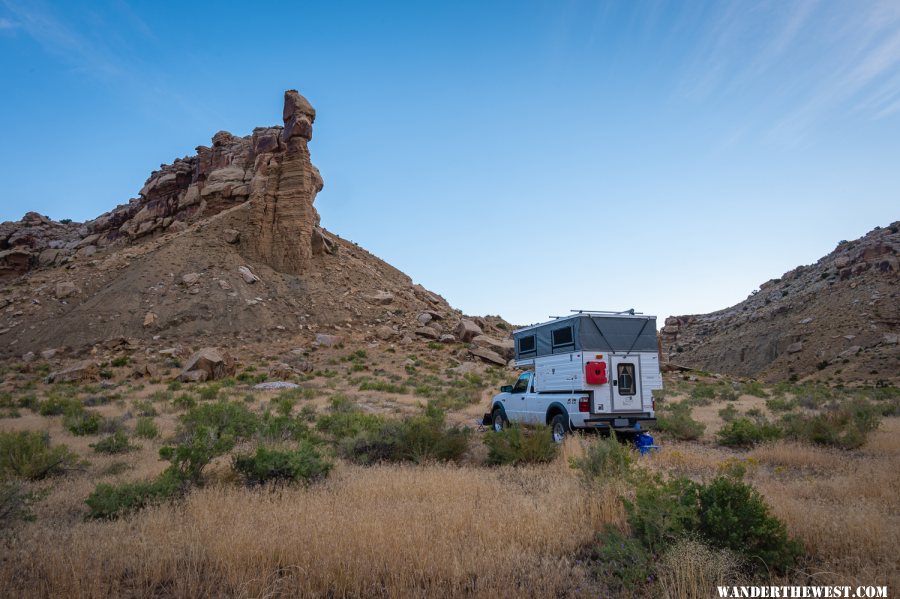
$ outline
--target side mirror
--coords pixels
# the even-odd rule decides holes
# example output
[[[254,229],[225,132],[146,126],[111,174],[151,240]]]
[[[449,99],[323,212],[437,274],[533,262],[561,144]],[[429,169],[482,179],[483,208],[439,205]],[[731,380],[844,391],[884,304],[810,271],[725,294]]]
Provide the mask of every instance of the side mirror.
[[[503,385],[505,386],[501,386],[500,391],[504,393],[511,393],[514,386],[510,385]]]

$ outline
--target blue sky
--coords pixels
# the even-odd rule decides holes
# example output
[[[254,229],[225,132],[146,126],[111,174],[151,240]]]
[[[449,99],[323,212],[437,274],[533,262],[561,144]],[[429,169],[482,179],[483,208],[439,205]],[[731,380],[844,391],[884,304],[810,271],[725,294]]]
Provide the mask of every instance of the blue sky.
[[[0,220],[14,220],[30,209],[58,218],[89,219],[136,195],[152,168],[191,153],[220,129],[245,136],[256,126],[280,124],[283,89],[298,88],[319,111],[310,152],[326,183],[316,202],[325,227],[361,245],[470,314],[499,314],[516,323],[531,323],[572,308],[640,310],[662,316],[716,310],[745,298],[758,284],[830,252],[837,243],[900,219],[900,3],[852,1],[702,2],[288,2],[266,5],[241,2],[58,2],[0,0],[0,176]]]

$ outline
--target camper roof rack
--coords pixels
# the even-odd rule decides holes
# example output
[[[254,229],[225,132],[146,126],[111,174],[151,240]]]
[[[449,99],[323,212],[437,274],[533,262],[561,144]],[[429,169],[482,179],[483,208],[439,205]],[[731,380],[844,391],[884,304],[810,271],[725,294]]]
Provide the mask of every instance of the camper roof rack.
[[[611,314],[616,315],[623,314],[636,315],[640,315],[644,312],[636,312],[634,308],[629,309],[621,311],[608,311],[586,310],[569,310],[573,313],[598,314]]]

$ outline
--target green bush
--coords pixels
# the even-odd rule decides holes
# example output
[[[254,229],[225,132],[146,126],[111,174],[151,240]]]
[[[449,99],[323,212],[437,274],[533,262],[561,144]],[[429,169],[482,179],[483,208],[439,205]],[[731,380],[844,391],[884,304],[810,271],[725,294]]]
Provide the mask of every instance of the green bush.
[[[330,435],[337,440],[355,437],[365,432],[373,432],[379,430],[384,425],[384,420],[381,416],[363,413],[350,399],[342,395],[335,395],[331,400],[330,413],[320,417],[317,422],[317,429]]]
[[[664,412],[657,414],[657,424],[659,429],[672,435],[676,438],[682,440],[693,440],[698,439],[702,435],[706,428],[705,424],[696,421],[691,418],[691,406],[683,402],[671,404],[668,409]]]
[[[62,415],[70,411],[77,411],[83,408],[82,404],[78,399],[67,397],[63,397],[56,395],[52,395],[46,400],[38,404],[38,413],[43,416]]]
[[[65,472],[77,463],[77,456],[64,445],[51,446],[49,434],[45,432],[36,432],[22,431],[20,432],[0,432],[0,480],[11,478],[19,478],[29,480],[38,480]]]
[[[32,505],[40,498],[40,494],[30,491],[21,480],[10,480],[8,481],[0,481],[0,533],[5,530],[9,530],[10,525],[16,520],[33,520],[34,516],[31,510]]]
[[[94,444],[90,445],[96,452],[110,454],[119,454],[128,452],[138,448],[131,444],[126,434],[120,430],[111,435],[104,438]]]
[[[153,404],[150,400],[136,400],[132,402],[132,406],[138,416],[143,417],[153,417],[158,415],[158,412]]]
[[[104,421],[102,416],[94,412],[82,409],[67,412],[63,419],[63,425],[68,431],[77,436],[94,435],[99,433]]]
[[[233,460],[233,468],[242,475],[248,485],[252,486],[269,482],[277,482],[288,483],[300,482],[309,483],[324,478],[332,468],[332,464],[323,459],[318,450],[311,444],[304,442],[296,449],[291,450],[287,449],[283,450],[268,448],[259,445],[254,455],[238,455]]]
[[[789,538],[783,523],[769,513],[769,509],[761,495],[749,485],[731,477],[719,477],[698,489],[699,511],[699,525],[697,530],[711,546],[735,551],[749,558],[751,563],[761,567],[760,561],[766,566],[758,568],[763,572],[770,568],[782,574],[794,564],[802,552],[802,546],[795,540]]]
[[[733,405],[729,405],[719,410],[718,414],[723,421],[727,423],[732,421],[736,419],[739,415],[738,411]]]
[[[597,441],[591,444],[585,456],[580,458],[573,458],[570,462],[570,466],[579,470],[583,479],[587,482],[627,477],[630,473],[634,463],[634,451],[617,440],[613,432],[609,437]]]
[[[209,383],[204,386],[199,388],[198,392],[200,399],[206,401],[210,401],[215,400],[218,396],[221,386],[216,383]]]
[[[869,434],[878,428],[881,416],[878,406],[861,399],[846,402],[839,406],[830,408],[819,414],[813,415],[805,415],[789,414],[784,417],[783,422],[787,435],[793,438],[816,444],[846,449],[854,449],[864,445]]]
[[[409,461],[420,463],[431,460],[442,461],[458,460],[468,449],[470,433],[469,429],[446,426],[444,413],[436,404],[430,403],[421,415],[406,418],[402,420],[384,420],[379,428],[364,431],[343,443],[341,447],[343,456],[358,463],[369,464],[384,461]]]
[[[782,397],[774,397],[766,400],[766,405],[769,410],[773,412],[787,412],[792,410],[797,405],[796,401],[786,399]]]
[[[258,428],[257,437],[263,442],[298,441],[303,440],[312,441],[317,440],[315,433],[311,431],[303,419],[280,414],[274,414],[267,412],[260,417]]]
[[[191,395],[187,393],[183,393],[177,397],[173,400],[173,404],[176,409],[187,410],[194,408],[197,404],[196,399]]]
[[[675,478],[665,482],[658,479],[651,479],[637,486],[634,501],[623,500],[628,522],[634,536],[653,553],[657,554],[674,541],[697,528],[699,520],[697,502],[697,484],[685,478]]]
[[[742,385],[741,394],[764,398],[768,397],[768,394],[764,386],[759,381],[750,381]]]
[[[747,417],[740,417],[729,422],[717,432],[718,443],[725,446],[748,448],[761,443],[777,439],[783,435],[780,428],[762,419],[755,421]]]
[[[123,367],[129,364],[129,356],[120,356],[113,359],[109,364],[113,367]]]
[[[690,404],[700,406],[709,405],[716,396],[717,391],[715,386],[703,383],[699,383],[691,389],[690,398]]]
[[[185,480],[195,483],[200,482],[203,470],[213,459],[230,451],[239,441],[248,439],[257,431],[258,419],[243,403],[235,402],[202,403],[181,416],[178,433],[179,443],[174,446],[167,446],[160,449],[160,457],[172,462],[175,472]]]
[[[512,423],[501,431],[489,433],[484,439],[488,449],[488,463],[494,465],[510,464],[514,465],[530,463],[545,463],[554,459],[558,450],[558,445],[554,443],[548,426],[537,426],[529,429]]]
[[[603,532],[598,534],[590,552],[589,558],[592,564],[592,571],[597,578],[606,582],[609,586],[611,591],[618,593],[624,591],[633,591],[642,584],[647,582],[652,572],[652,555],[638,539],[625,536],[616,527],[608,526]]]
[[[85,501],[89,509],[87,517],[95,519],[113,519],[138,510],[148,505],[177,495],[181,489],[181,482],[173,469],[169,468],[155,479],[148,481],[132,482],[116,485],[100,483]]]
[[[135,436],[147,439],[156,439],[159,435],[159,430],[156,423],[152,417],[142,417],[137,419],[135,426]]]

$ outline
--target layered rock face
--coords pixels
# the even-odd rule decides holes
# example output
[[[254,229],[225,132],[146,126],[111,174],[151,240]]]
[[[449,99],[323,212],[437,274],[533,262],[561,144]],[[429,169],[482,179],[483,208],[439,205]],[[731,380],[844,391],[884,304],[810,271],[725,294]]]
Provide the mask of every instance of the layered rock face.
[[[296,274],[303,271],[314,253],[313,236],[320,219],[313,205],[314,198],[323,186],[323,181],[317,169],[311,164],[308,143],[312,137],[312,127],[315,117],[315,111],[305,98],[293,89],[285,92],[283,116],[284,127],[279,138],[264,137],[256,148],[255,173],[250,183],[252,206],[247,247],[249,253],[278,271]],[[319,243],[317,247],[324,249],[326,245]]]
[[[832,381],[867,380],[873,383],[883,380],[894,381],[900,379],[900,288],[900,221],[885,228],[877,228],[860,239],[841,242],[833,252],[811,265],[798,267],[762,285],[744,301],[727,309],[703,315],[672,316],[666,319],[661,334],[663,349],[672,363],[718,372],[776,380],[807,377]]]
[[[319,172],[311,163],[307,145],[311,138],[315,110],[296,90],[288,90],[284,97],[283,126],[256,128],[250,136],[238,137],[224,131],[214,134],[211,147],[198,146],[196,155],[178,159],[152,173],[136,198],[86,223],[58,223],[31,212],[21,221],[0,224],[0,277],[16,277],[35,267],[57,265],[113,247],[122,246],[158,233],[182,231],[191,223],[253,199],[254,208],[241,243],[246,252],[282,272],[299,273],[315,251],[330,251],[332,243],[318,227],[318,215],[312,204],[323,183]]]

